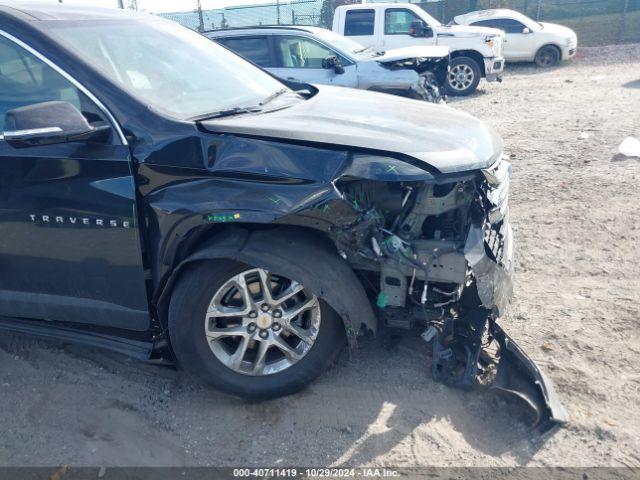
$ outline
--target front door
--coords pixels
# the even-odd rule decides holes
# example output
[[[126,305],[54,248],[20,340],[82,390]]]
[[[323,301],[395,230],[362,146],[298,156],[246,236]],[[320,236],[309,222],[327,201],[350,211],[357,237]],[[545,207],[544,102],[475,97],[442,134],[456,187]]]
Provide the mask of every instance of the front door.
[[[142,331],[149,328],[149,317],[136,208],[135,187],[128,147],[119,137],[103,111],[73,84],[48,64],[7,37],[0,35],[0,133],[5,131],[5,112],[15,108],[53,100],[69,102],[82,112],[90,123],[111,125],[110,139],[100,143],[75,142],[16,148],[0,137],[0,315],[103,325]]]
[[[357,88],[357,74],[356,65],[328,47],[321,43],[306,37],[295,35],[282,35],[275,37],[275,45],[277,68],[269,70],[282,79],[308,83],[325,84]],[[338,73],[332,68],[323,67],[323,61],[331,57],[338,57],[343,65],[344,73]]]
[[[386,8],[384,15],[384,48],[388,50],[410,46],[425,45],[436,45],[436,38],[432,29],[428,26],[424,20],[418,17],[415,13],[408,9],[404,8]]]

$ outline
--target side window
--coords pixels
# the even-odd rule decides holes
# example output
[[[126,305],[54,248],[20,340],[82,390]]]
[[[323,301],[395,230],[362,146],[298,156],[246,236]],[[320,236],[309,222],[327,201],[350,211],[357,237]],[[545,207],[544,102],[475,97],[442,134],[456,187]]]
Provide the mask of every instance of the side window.
[[[498,27],[506,32],[505,33],[511,34],[512,33],[522,33],[524,28],[526,28],[524,24],[514,19],[503,19],[498,21]]]
[[[386,35],[403,34],[409,34],[412,28],[415,24],[415,22],[426,23],[411,11],[406,9],[387,9],[385,12],[385,21],[384,32]]]
[[[269,42],[267,36],[237,37],[215,39],[236,53],[262,67],[273,67],[270,52]]]
[[[351,10],[346,12],[344,36],[367,36],[374,35],[374,28],[375,14],[374,10]]]
[[[509,34],[516,33],[521,33],[525,27],[525,25],[518,21],[514,19],[495,19],[491,20],[486,20],[473,23],[472,25],[476,26],[480,26],[500,29]]]
[[[285,68],[314,68],[319,69],[323,68],[322,61],[329,57],[336,56],[340,57],[333,51],[321,44],[308,38],[296,36],[278,36],[276,43],[277,45],[276,50],[280,61],[280,65]]]
[[[484,20],[475,22],[470,24],[470,26],[486,27],[491,28],[499,28],[497,25],[497,20],[492,19],[490,20]]]
[[[50,101],[67,101],[82,111],[83,103],[88,105],[88,99],[72,84],[53,69],[30,53],[6,38],[0,36],[0,132],[4,130],[4,121],[5,113],[12,109],[38,103]]]

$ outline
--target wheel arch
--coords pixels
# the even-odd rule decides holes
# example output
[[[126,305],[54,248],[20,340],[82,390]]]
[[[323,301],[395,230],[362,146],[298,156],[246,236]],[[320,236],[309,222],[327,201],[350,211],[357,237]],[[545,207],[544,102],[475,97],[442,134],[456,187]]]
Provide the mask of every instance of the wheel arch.
[[[252,229],[247,225],[234,225],[219,231],[197,245],[192,251],[173,268],[164,284],[157,293],[156,311],[161,327],[166,330],[168,323],[168,314],[171,296],[175,287],[186,270],[195,263],[225,259],[230,259],[279,273],[290,278],[295,278],[320,297],[335,310],[343,322],[350,345],[355,346],[357,335],[362,329],[376,333],[378,323],[371,304],[360,281],[349,264],[339,256],[334,246],[317,231],[312,231],[303,227],[279,226],[269,229]]]
[[[485,65],[484,60],[484,56],[479,52],[475,50],[458,50],[451,52],[451,59],[462,57],[468,57],[473,59],[478,65],[480,69],[481,75],[482,78],[486,77]]]

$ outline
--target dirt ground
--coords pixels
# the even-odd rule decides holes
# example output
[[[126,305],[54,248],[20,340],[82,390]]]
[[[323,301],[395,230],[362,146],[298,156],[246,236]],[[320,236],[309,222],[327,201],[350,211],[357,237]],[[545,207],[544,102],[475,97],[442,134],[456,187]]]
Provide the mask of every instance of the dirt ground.
[[[335,366],[302,394],[253,405],[206,388],[169,368],[155,367],[100,352],[5,336],[0,343],[0,465],[162,466],[166,465],[351,466],[478,466],[527,465],[590,466],[640,466],[640,282],[640,160],[616,155],[618,145],[627,135],[640,136],[640,44],[618,48],[582,49],[574,62],[546,72],[529,66],[510,67],[502,84],[483,84],[475,96],[450,103],[492,123],[503,136],[515,170],[511,194],[512,216],[517,242],[517,272],[514,303],[502,325],[553,379],[570,416],[570,423],[546,440],[530,435],[517,409],[495,395],[452,390],[431,381],[427,348],[419,339],[406,339],[390,350],[368,343],[351,359],[344,354]]]

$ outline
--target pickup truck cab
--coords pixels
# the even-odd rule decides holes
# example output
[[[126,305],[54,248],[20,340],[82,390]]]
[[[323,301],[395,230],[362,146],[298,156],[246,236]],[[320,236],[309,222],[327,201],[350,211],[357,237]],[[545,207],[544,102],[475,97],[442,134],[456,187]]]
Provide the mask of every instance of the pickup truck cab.
[[[509,164],[503,157],[503,141],[489,126],[471,116],[445,106],[371,92],[328,86],[288,85],[207,38],[173,22],[145,14],[53,4],[0,5],[0,266],[0,329],[101,346],[154,361],[176,362],[193,376],[232,394],[261,399],[297,392],[319,375],[347,343],[354,347],[359,333],[373,334],[386,328],[429,329],[434,345],[434,379],[468,389],[490,368],[507,369],[496,387],[512,391],[508,379],[527,379],[534,395],[523,393],[546,423],[560,420],[551,385],[495,323],[511,299],[514,248],[508,214]],[[480,355],[488,328],[500,356]]]
[[[444,100],[450,50],[446,47],[423,46],[379,52],[329,30],[307,26],[261,26],[263,27],[229,29],[204,32],[205,36],[221,44],[277,76],[288,81],[334,85],[397,94],[436,103]]]
[[[448,93],[455,95],[467,95],[475,91],[481,78],[491,81],[500,80],[505,63],[502,53],[504,34],[501,30],[479,27],[457,26],[445,26],[418,6],[410,4],[380,3],[368,3],[364,4],[343,5],[336,8],[332,28],[334,32],[344,35],[363,45],[382,50],[402,47],[424,45],[444,45],[449,47],[451,51],[450,70],[447,83]]]

